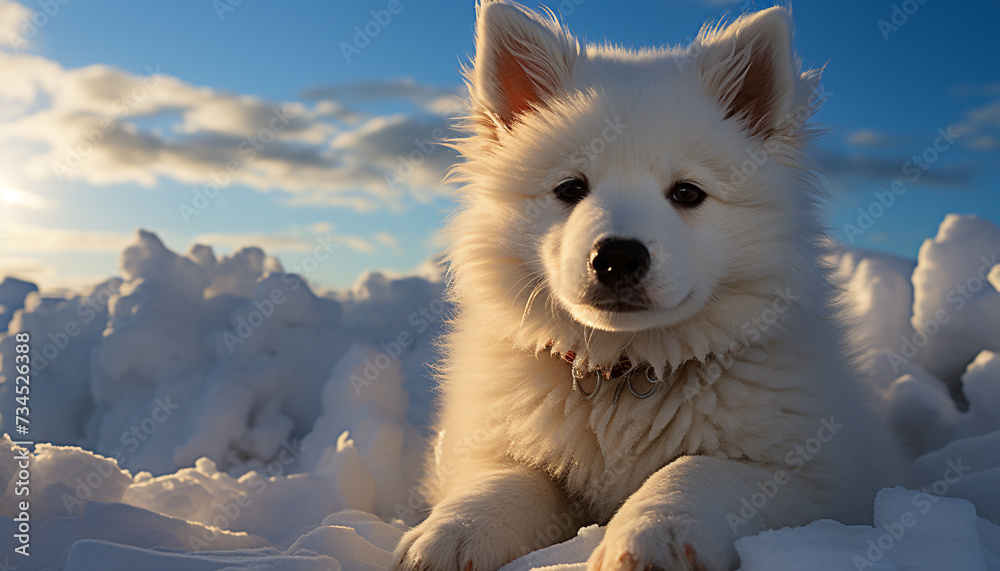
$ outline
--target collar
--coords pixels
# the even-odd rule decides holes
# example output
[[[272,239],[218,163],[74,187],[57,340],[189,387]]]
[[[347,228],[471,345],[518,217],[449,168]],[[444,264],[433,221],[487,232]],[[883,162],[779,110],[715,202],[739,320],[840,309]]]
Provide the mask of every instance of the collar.
[[[591,369],[584,367],[574,351],[570,350],[562,354],[554,353],[552,354],[571,366],[571,372],[573,379],[573,389],[581,393],[586,400],[592,400],[600,390],[604,382],[617,380],[612,403],[612,409],[616,406],[623,389],[627,387],[630,393],[637,399],[645,399],[652,395],[659,385],[661,379],[657,378],[653,367],[648,363],[634,365],[624,352],[619,358],[618,362],[609,368],[601,366]],[[635,388],[634,382],[637,375],[643,375],[645,384],[652,385],[642,393]],[[583,381],[591,376],[594,380],[594,387],[589,392],[583,388]],[[551,351],[554,343],[550,341],[545,347]]]

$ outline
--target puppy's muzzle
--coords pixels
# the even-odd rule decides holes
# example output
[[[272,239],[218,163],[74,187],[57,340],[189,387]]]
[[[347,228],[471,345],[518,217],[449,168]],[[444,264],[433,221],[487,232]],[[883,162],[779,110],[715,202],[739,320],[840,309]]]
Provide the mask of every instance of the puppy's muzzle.
[[[637,240],[617,237],[603,238],[596,243],[589,256],[589,270],[595,282],[589,289],[586,298],[587,303],[602,309],[626,312],[648,309],[649,303],[644,291],[643,282],[650,269],[650,255],[647,247]]]

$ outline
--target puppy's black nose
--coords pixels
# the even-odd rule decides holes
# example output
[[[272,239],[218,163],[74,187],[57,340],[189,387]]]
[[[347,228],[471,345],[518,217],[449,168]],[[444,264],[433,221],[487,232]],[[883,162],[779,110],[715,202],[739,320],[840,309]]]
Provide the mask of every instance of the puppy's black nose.
[[[601,239],[594,247],[591,253],[590,262],[598,281],[603,285],[611,287],[622,284],[635,283],[641,280],[649,270],[650,258],[648,249],[639,241],[632,239],[612,238]]]

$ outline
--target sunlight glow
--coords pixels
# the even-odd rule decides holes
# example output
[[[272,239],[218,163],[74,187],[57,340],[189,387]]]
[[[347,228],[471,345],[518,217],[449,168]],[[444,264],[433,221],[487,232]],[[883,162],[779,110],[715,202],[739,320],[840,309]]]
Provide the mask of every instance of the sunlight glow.
[[[17,207],[32,210],[44,210],[51,207],[50,201],[35,193],[7,185],[0,185],[0,201],[4,206]]]

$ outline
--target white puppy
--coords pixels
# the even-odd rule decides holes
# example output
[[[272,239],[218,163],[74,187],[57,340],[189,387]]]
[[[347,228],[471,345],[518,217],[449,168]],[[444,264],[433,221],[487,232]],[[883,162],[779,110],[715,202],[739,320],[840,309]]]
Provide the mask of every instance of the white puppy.
[[[705,28],[689,47],[632,51],[610,46],[581,46],[559,23],[512,4],[486,1],[478,7],[477,54],[468,74],[472,108],[465,137],[455,143],[465,160],[457,169],[462,205],[451,226],[452,297],[459,311],[446,338],[436,442],[428,468],[427,496],[433,508],[426,520],[404,536],[396,552],[396,569],[492,571],[529,551],[571,538],[582,524],[607,524],[606,536],[589,561],[589,569],[730,569],[738,565],[734,539],[770,528],[805,524],[820,517],[870,525],[871,500],[879,487],[899,482],[901,458],[853,364],[856,360],[822,259],[826,246],[816,211],[820,192],[801,152],[813,133],[804,125],[821,97],[818,71],[801,72],[791,47],[790,14],[777,7],[741,17],[727,27]]]

